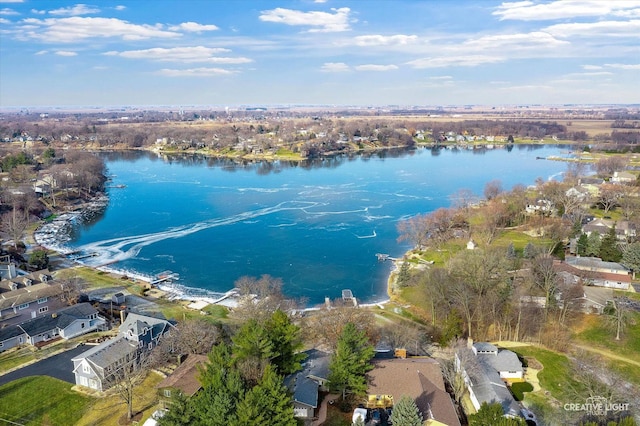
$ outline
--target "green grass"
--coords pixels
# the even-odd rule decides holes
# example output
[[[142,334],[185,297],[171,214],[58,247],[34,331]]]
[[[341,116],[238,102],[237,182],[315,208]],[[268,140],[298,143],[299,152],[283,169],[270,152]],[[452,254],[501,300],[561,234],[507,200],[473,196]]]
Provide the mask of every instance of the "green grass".
[[[593,325],[574,335],[578,343],[587,344],[594,347],[608,350],[617,354],[640,362],[640,313],[632,313],[630,316],[630,322],[625,328],[619,341],[615,341],[615,334],[612,326],[608,324],[605,316],[599,316],[593,321]]]
[[[561,402],[572,401],[575,397],[575,393],[581,389],[582,385],[572,378],[571,364],[567,357],[561,354],[537,347],[527,346],[512,349],[519,355],[524,356],[533,357],[544,366],[538,374],[540,385],[544,390],[549,392],[552,397]]]
[[[516,383],[511,384],[511,390],[513,394],[515,399],[518,401],[522,401],[524,398],[524,393],[527,392],[531,392],[533,391],[533,387],[530,383],[524,382],[520,382]]]
[[[0,417],[18,424],[29,425],[41,425],[45,424],[66,426],[74,424],[80,420],[92,402],[91,398],[71,391],[71,384],[53,378],[42,376],[33,376],[17,380],[0,387]]]

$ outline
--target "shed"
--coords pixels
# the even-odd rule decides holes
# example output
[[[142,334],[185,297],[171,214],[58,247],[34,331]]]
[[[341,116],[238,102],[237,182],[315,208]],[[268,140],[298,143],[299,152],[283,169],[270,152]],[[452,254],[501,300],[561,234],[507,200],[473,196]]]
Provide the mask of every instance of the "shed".
[[[114,304],[116,304],[120,305],[125,303],[126,297],[124,293],[120,292],[118,292],[113,295],[111,299]]]

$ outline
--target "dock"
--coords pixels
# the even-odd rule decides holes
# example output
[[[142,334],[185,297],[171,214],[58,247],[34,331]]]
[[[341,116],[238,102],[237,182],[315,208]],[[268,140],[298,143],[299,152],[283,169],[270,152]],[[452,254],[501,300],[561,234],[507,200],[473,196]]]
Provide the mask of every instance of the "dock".
[[[163,282],[178,280],[179,280],[179,274],[171,271],[163,271],[155,276],[150,280],[150,284],[151,286],[155,286]]]
[[[380,261],[384,261],[388,260],[395,261],[400,259],[393,257],[392,257],[388,254],[381,253],[377,253],[376,256],[379,262]]]

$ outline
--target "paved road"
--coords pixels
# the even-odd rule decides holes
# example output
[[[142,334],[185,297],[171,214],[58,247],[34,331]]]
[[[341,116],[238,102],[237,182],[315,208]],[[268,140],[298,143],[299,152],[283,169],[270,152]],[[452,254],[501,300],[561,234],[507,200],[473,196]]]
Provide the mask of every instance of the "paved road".
[[[75,385],[75,380],[73,372],[73,364],[71,359],[83,352],[91,348],[91,346],[84,346],[82,345],[77,347],[37,362],[7,374],[0,376],[0,386],[23,377],[42,375],[53,377],[70,383]]]

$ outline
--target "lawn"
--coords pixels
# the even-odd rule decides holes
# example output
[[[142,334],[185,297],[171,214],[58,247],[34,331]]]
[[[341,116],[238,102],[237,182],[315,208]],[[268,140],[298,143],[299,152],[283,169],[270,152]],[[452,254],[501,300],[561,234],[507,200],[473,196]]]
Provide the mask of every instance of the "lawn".
[[[33,376],[17,380],[0,387],[0,417],[16,424],[31,425],[58,425],[65,426],[72,425],[79,421],[91,406],[92,398],[71,391],[72,385],[60,380],[44,376]]]
[[[640,313],[631,313],[629,323],[624,330],[619,341],[615,341],[615,333],[611,325],[607,323],[605,316],[594,316],[590,318],[589,326],[578,332],[573,336],[577,343],[607,350],[636,361],[640,362]]]
[[[582,388],[581,384],[572,378],[571,364],[566,356],[549,350],[531,346],[513,348],[512,350],[522,357],[532,357],[542,364],[543,368],[538,374],[538,379],[543,390],[548,391],[551,396],[562,403],[573,401],[577,392]],[[529,397],[532,393],[525,394],[526,401]]]

